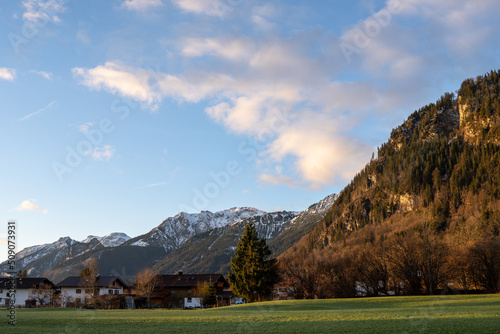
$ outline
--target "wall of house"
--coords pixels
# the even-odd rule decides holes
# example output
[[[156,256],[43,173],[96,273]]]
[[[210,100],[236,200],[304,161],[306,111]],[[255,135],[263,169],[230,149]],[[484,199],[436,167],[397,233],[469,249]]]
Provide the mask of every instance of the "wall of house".
[[[61,290],[61,296],[65,297],[61,299],[65,302],[75,302],[78,297],[83,303],[86,298],[88,299],[91,298],[90,294],[85,294],[85,288],[67,287],[63,287]],[[123,286],[119,286],[119,284],[114,285],[103,288],[99,288],[99,295],[109,295],[109,290],[113,290],[111,294],[116,295],[123,294]],[[78,294],[76,291],[78,288],[82,292]],[[66,305],[61,305],[64,307]]]
[[[201,306],[201,298],[193,297],[188,297],[184,298],[184,307],[187,308],[200,308]]]
[[[119,294],[123,294],[123,287],[119,287],[118,285],[113,285],[115,286],[109,286],[104,288],[100,288],[99,293],[99,295],[116,294],[121,295]],[[116,292],[117,291],[119,292]]]
[[[36,295],[36,293],[32,293],[32,289],[17,289],[16,292],[16,298],[15,305],[18,307],[24,307],[25,305],[25,301],[29,299],[35,299]],[[11,298],[7,297],[8,290],[4,289],[3,288],[3,292],[0,295],[0,304],[2,307],[5,306],[5,301]]]
[[[78,297],[82,302],[87,298],[90,298],[90,295],[86,295],[84,291],[86,290],[83,288],[78,288],[79,289],[81,290],[81,293],[76,293],[77,288],[69,287],[62,287],[61,290],[61,301],[62,307],[63,307],[67,306],[65,304],[69,302],[75,302]]]
[[[6,299],[8,299],[7,295],[8,291],[7,289],[0,289],[0,307],[2,307],[6,305],[5,303]]]
[[[37,299],[37,289],[16,289],[16,300],[15,305],[18,307],[24,307],[26,300],[35,300],[37,305],[41,305]],[[4,307],[7,300],[10,300],[10,297],[7,296],[9,289],[2,289],[0,292],[0,307]],[[46,296],[44,304],[48,303],[50,300],[50,296]]]

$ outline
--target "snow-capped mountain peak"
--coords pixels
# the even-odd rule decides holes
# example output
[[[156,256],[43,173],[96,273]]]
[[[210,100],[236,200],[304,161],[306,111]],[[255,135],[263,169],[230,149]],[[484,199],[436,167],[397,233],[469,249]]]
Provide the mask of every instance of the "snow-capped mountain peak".
[[[88,237],[81,241],[81,243],[89,243],[92,241],[91,240],[95,239],[105,247],[114,247],[118,246],[131,239],[128,235],[124,233],[115,232],[102,237],[91,235],[88,236]]]
[[[167,251],[177,248],[194,235],[206,232],[215,228],[220,228],[248,218],[265,215],[267,212],[251,207],[234,207],[229,209],[215,212],[207,211],[202,211],[198,213],[190,213],[182,212],[173,217],[168,218],[148,233],[133,240],[132,245],[145,247],[156,245],[162,247]]]

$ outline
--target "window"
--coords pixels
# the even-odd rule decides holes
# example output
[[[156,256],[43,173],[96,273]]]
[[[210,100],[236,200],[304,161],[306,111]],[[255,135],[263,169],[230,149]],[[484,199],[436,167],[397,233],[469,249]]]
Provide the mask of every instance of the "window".
[[[99,294],[100,293],[100,289],[98,288],[95,289],[95,294]]]
[[[113,294],[113,290],[111,289],[109,289],[108,292],[108,294]]]
[[[417,277],[421,277],[422,275],[422,274],[421,270],[417,270]]]
[[[91,289],[85,289],[85,292],[86,294],[90,294],[91,293]]]
[[[76,289],[76,294],[80,294],[81,293],[81,289]]]
[[[192,302],[192,298],[190,297],[188,297],[187,300],[188,303],[191,303]]]
[[[119,290],[115,290],[114,293],[116,295],[120,294],[119,293]]]
[[[187,292],[190,293],[192,292],[192,289],[190,288],[188,288]]]

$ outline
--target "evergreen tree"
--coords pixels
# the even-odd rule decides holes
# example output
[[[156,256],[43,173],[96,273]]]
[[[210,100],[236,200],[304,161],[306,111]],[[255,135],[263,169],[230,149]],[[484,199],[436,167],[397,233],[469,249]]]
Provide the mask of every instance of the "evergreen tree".
[[[205,307],[210,307],[216,305],[217,305],[217,301],[216,288],[212,283],[210,280],[210,282],[206,288],[206,293],[202,298],[202,305]]]
[[[231,258],[231,267],[232,273],[229,274],[229,281],[235,294],[243,298],[248,302],[259,301],[271,295],[273,286],[279,281],[276,259],[270,258],[271,252],[264,239],[259,239],[253,222],[249,222],[246,226],[238,244],[235,256]]]

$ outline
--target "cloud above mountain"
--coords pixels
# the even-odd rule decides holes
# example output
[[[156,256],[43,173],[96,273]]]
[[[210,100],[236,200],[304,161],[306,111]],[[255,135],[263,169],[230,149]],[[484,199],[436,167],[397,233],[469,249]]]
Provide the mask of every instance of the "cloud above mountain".
[[[258,139],[264,147],[256,161],[258,166],[263,167],[260,181],[275,184],[296,185],[290,182],[291,177],[303,186],[315,188],[333,184],[343,184],[359,170],[376,149],[371,138],[352,134],[364,125],[362,120],[375,117],[373,126],[384,126],[383,118],[398,122],[402,107],[421,104],[427,92],[425,87],[442,85],[442,80],[469,58],[477,56],[475,51],[491,40],[494,28],[492,12],[500,10],[498,2],[488,1],[473,5],[467,1],[441,1],[417,0],[405,1],[391,0],[381,9],[338,34],[318,27],[292,33],[268,35],[262,33],[263,19],[271,26],[273,18],[283,14],[283,6],[256,6],[252,9],[253,17],[245,19],[254,29],[252,34],[235,35],[207,29],[207,33],[184,34],[171,43],[176,53],[186,65],[185,69],[176,73],[134,66],[112,60],[92,68],[73,68],[73,74],[80,83],[92,89],[103,90],[140,101],[144,108],[157,110],[164,99],[172,99],[180,103],[197,103],[202,101],[210,105],[204,109],[208,116],[229,132]],[[209,17],[223,14],[215,1],[173,0],[173,4],[184,11]],[[293,161],[288,175],[273,175],[267,172],[285,161]],[[276,113],[287,114],[280,127],[275,127]],[[462,68],[462,73],[451,74],[462,77],[472,68]],[[266,140],[260,140],[264,132]]]

